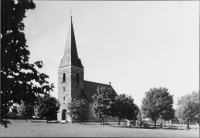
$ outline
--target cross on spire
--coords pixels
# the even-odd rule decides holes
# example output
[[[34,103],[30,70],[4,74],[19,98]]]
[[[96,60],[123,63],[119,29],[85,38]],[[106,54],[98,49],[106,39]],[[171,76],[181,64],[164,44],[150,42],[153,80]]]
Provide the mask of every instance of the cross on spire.
[[[72,12],[73,8],[71,6],[70,11],[70,16],[72,16]]]

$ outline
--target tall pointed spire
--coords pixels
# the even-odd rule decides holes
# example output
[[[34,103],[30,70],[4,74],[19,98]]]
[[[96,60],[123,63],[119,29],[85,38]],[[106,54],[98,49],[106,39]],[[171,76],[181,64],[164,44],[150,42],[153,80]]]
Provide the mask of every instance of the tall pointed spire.
[[[77,51],[75,38],[73,26],[72,20],[72,16],[70,16],[71,21],[67,37],[65,48],[64,55],[59,66],[59,67],[68,66],[72,65],[78,67],[83,67],[81,61],[78,57],[78,55]]]

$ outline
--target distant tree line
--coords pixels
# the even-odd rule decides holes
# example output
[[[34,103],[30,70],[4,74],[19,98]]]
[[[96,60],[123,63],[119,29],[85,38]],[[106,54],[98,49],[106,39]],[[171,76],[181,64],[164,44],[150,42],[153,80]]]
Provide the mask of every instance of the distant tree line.
[[[26,119],[26,123],[28,119],[33,119],[33,116],[38,119],[44,119],[48,122],[50,120],[57,120],[57,113],[59,109],[60,105],[59,101],[54,97],[53,98],[52,96],[48,94],[44,96],[38,98],[38,103],[33,106],[29,104],[25,104],[25,102],[21,101],[21,104],[17,105],[18,104],[13,105],[10,109],[12,110],[7,112],[7,118],[22,119]]]
[[[178,106],[176,110],[173,107],[174,102],[173,100],[173,96],[169,93],[167,88],[155,88],[151,89],[145,93],[145,97],[143,98],[142,103],[141,109],[134,103],[134,99],[130,96],[123,94],[117,95],[112,88],[98,87],[97,89],[97,93],[92,96],[93,102],[91,106],[92,110],[94,116],[99,119],[104,126],[104,121],[108,116],[113,117],[117,117],[120,125],[121,120],[124,119],[130,120],[137,121],[138,126],[140,127],[144,125],[143,118],[147,118],[151,119],[154,123],[154,127],[156,127],[156,123],[158,119],[166,121],[172,120],[170,121],[176,122],[181,119],[183,122],[187,124],[187,128],[189,129],[189,123],[199,123],[199,108],[200,110],[199,101],[199,92],[194,92],[190,94],[183,96],[179,99],[177,104]]]

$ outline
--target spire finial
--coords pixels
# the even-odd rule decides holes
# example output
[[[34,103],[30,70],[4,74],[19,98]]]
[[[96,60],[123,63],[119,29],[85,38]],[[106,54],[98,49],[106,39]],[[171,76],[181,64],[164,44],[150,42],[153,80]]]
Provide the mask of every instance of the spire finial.
[[[73,8],[71,6],[70,11],[70,15],[72,18],[72,12]]]

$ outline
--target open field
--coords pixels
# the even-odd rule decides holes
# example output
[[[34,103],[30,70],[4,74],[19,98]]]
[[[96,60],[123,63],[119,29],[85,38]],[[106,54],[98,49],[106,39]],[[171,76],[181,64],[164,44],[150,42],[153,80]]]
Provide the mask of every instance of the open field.
[[[3,128],[5,127],[0,126],[0,136],[3,137],[188,137],[199,137],[199,126],[197,125],[191,125],[191,129],[188,131],[184,129],[186,125],[177,125],[176,129],[166,129],[168,128],[162,129],[157,128],[155,129],[150,129],[127,127],[123,126],[119,127],[116,124],[116,122],[111,124],[106,125],[103,127],[97,123],[75,123],[73,124],[69,123],[65,124],[55,123],[46,123],[45,121],[37,120],[28,120],[28,123],[24,120],[10,120],[11,124],[12,125],[8,125],[8,128]]]

